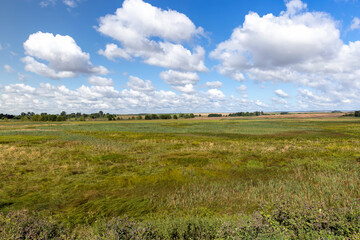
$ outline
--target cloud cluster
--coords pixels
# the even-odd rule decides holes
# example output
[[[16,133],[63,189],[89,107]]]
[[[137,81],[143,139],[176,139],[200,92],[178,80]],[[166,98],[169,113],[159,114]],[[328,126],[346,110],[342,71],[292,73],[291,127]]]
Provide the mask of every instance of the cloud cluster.
[[[134,58],[141,58],[146,64],[184,71],[206,71],[207,69],[204,64],[204,58],[205,52],[203,48],[199,46],[195,47],[193,53],[180,43],[189,41],[195,37],[203,34],[203,28],[197,28],[191,20],[185,15],[176,11],[170,10],[163,10],[153,6],[140,0],[125,0],[121,8],[117,9],[115,14],[107,15],[101,18],[97,30],[101,33],[112,38],[120,43],[121,47],[113,43],[107,45],[104,50],[100,50],[99,53],[112,60],[116,58],[123,58],[128,60]]]
[[[28,39],[24,43],[24,47],[26,56],[22,60],[25,64],[25,70],[35,73],[39,75],[55,79],[76,77],[80,74],[108,74],[108,70],[102,66],[95,67],[90,61],[90,55],[82,51],[73,38],[69,36],[55,35],[55,37],[52,33],[48,33],[36,32],[38,33],[31,34]],[[48,65],[44,63],[44,61],[48,63]]]
[[[196,73],[192,72],[181,72],[172,70],[168,70],[168,71],[161,72],[160,75],[161,79],[162,79],[174,89],[181,92],[191,94],[189,93],[194,93],[195,91],[194,87],[199,80],[199,76]]]
[[[237,109],[238,105],[234,105],[219,89],[211,89],[207,91],[191,95],[187,94],[180,94],[170,91],[157,90],[149,80],[143,80],[134,76],[130,76],[125,89],[118,90],[111,86],[82,86],[74,90],[72,90],[63,85],[56,86],[48,83],[43,83],[37,88],[22,84],[12,84],[0,87],[0,110],[10,113],[18,113],[22,111],[27,111],[57,113],[63,110],[70,112],[82,111],[85,112],[93,112],[101,110],[109,112],[118,113],[158,112],[189,112],[217,110],[220,111]],[[224,108],[225,104],[229,108]]]
[[[293,0],[286,3],[287,10],[282,12],[277,16],[269,14],[260,17],[257,13],[251,12],[246,16],[244,23],[235,29],[229,39],[221,43],[210,53],[211,57],[220,61],[217,68],[220,73],[239,81],[249,79],[261,82],[265,81],[272,82],[291,82],[299,86],[305,86],[317,89],[319,94],[332,96],[332,104],[336,104],[334,99],[339,100],[339,95],[344,95],[340,102],[351,96],[356,96],[360,89],[359,84],[356,80],[360,78],[360,41],[345,43],[341,40],[337,22],[328,14],[321,12],[310,12],[306,10],[307,5],[299,0]],[[318,98],[317,100],[327,104],[324,98]],[[354,19],[353,28],[357,26]]]

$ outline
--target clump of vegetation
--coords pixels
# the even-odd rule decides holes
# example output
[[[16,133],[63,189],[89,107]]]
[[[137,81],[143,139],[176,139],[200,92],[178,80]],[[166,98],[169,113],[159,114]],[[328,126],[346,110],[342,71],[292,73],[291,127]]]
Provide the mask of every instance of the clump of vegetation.
[[[207,115],[209,116],[207,117],[222,117],[222,114],[212,113]]]
[[[102,219],[91,225],[82,225],[75,228],[67,228],[53,220],[39,217],[25,212],[12,212],[6,215],[0,213],[0,234],[7,239],[150,239],[270,239],[295,239],[356,238],[360,237],[360,208],[357,204],[339,209],[325,206],[324,204],[318,203],[303,205],[293,208],[291,204],[284,202],[274,202],[261,205],[250,217],[242,215],[228,220],[217,218],[167,218],[144,222],[132,220],[127,217],[118,217],[107,221]]]
[[[11,212],[5,215],[5,214],[0,213],[0,233],[1,239],[62,239],[66,239],[69,234],[70,230],[65,228],[63,224],[59,223],[53,219],[41,217],[33,214],[26,211],[14,211],[16,212]]]
[[[258,111],[254,112],[243,112],[231,113],[228,115],[229,117],[248,116],[258,116],[263,115],[265,114],[261,111]]]

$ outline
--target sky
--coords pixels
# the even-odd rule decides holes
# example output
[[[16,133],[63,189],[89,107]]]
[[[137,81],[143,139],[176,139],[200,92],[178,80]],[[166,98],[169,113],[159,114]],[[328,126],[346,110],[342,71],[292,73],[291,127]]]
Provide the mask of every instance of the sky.
[[[89,113],[101,111],[120,114],[135,113],[152,113],[274,111],[360,110],[360,3],[356,0],[221,0],[123,0],[1,0],[0,5],[0,113],[17,114],[24,112],[46,113],[73,112]]]

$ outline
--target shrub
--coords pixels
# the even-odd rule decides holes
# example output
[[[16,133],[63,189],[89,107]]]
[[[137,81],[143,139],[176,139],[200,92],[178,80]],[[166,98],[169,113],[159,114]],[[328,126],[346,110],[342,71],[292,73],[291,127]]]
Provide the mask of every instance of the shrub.
[[[6,215],[0,213],[0,233],[1,239],[62,239],[66,238],[68,231],[60,224],[55,221],[50,220],[33,215],[32,215],[25,211],[19,211],[17,212],[12,212]]]
[[[222,114],[212,113],[207,116],[209,117],[222,117]]]

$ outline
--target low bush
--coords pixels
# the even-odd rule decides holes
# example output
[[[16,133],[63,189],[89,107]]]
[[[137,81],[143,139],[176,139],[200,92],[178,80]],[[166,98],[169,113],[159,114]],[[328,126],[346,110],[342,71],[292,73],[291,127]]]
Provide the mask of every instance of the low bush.
[[[320,203],[293,208],[291,204],[286,202],[277,202],[269,204],[264,204],[250,216],[241,216],[236,219],[224,220],[219,218],[185,219],[178,218],[157,220],[152,222],[140,222],[132,220],[126,217],[122,218],[114,218],[109,221],[99,221],[90,226],[78,226],[72,229],[67,228],[53,220],[41,218],[24,211],[10,213],[6,215],[0,213],[0,235],[5,239],[345,239],[358,239],[360,235],[360,208],[357,204],[339,209],[328,207]]]

